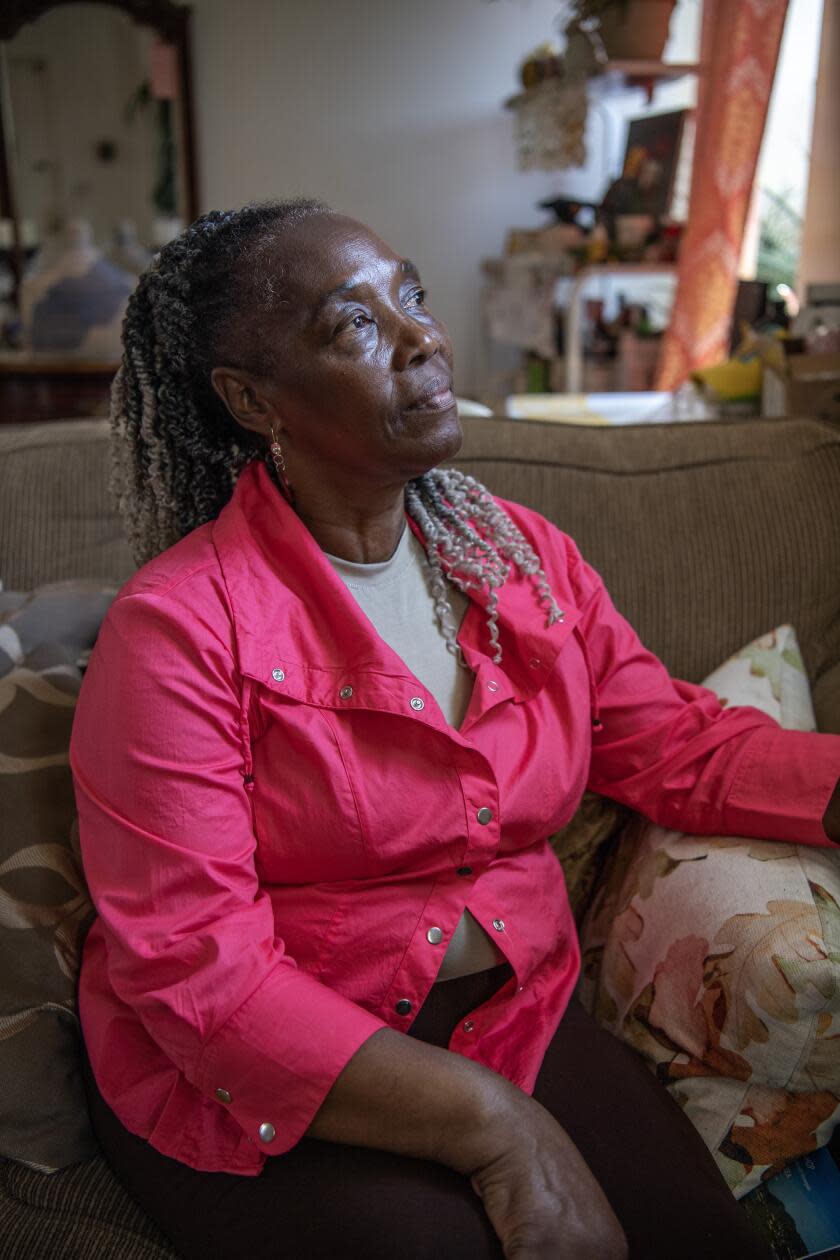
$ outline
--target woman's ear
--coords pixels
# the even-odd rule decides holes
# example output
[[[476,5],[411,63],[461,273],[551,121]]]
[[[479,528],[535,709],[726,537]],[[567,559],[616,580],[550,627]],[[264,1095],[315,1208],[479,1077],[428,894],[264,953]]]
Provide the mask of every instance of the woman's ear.
[[[213,388],[227,408],[234,420],[247,430],[268,438],[271,425],[280,426],[275,410],[255,378],[240,369],[221,367],[214,367],[211,372],[210,377]]]

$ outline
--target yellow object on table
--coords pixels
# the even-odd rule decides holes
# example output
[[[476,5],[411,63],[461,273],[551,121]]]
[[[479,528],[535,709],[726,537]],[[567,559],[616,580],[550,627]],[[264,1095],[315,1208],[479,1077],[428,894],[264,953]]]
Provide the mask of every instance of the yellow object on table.
[[[746,357],[737,357],[693,372],[691,378],[696,383],[709,390],[720,400],[731,402],[759,397],[761,393],[763,366],[762,360],[758,353],[753,353]]]
[[[691,376],[692,381],[711,393],[720,402],[735,402],[761,399],[764,370],[771,369],[783,372],[785,363],[782,333],[758,333],[744,325],[741,341],[733,356],[726,361],[696,370]]]

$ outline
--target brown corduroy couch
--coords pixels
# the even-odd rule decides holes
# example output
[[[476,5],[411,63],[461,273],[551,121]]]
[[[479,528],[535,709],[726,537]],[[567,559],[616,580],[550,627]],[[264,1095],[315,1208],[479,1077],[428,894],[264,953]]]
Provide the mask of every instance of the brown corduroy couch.
[[[819,728],[840,733],[840,430],[808,419],[616,428],[593,428],[489,419],[465,421],[465,442],[459,463],[500,494],[537,508],[575,538],[587,559],[602,573],[617,605],[675,675],[697,681],[743,644],[785,621],[794,624],[810,679]],[[120,582],[133,567],[107,496],[107,429],[104,421],[0,428],[0,576],[6,589],[27,590],[42,583],[82,577]],[[0,1161],[0,1254],[6,1260],[173,1260],[175,1253],[114,1180],[98,1156],[48,1176],[10,1160]]]

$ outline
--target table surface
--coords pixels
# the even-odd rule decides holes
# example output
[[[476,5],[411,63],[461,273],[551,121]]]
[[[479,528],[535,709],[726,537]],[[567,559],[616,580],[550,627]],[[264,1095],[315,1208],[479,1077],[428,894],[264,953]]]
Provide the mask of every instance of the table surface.
[[[510,418],[590,425],[624,425],[646,423],[677,423],[718,419],[718,414],[694,388],[689,387],[675,393],[656,391],[620,392],[589,394],[511,394],[505,401],[505,414]]]

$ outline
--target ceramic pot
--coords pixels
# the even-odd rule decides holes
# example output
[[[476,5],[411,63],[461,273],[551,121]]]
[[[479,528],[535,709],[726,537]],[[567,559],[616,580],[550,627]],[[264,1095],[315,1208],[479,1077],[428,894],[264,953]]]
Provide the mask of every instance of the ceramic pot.
[[[608,60],[660,60],[667,40],[671,15],[677,0],[614,0],[611,4],[603,6],[599,13],[599,31]]]

